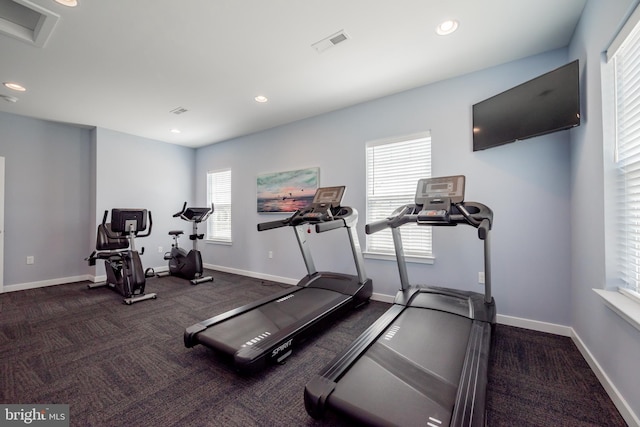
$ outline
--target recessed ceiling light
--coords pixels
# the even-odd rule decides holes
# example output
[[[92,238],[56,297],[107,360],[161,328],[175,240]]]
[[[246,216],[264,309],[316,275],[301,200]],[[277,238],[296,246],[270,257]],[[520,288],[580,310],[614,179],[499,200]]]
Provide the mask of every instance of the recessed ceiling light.
[[[55,0],[55,2],[65,6],[72,7],[78,6],[76,5],[78,4],[77,0]]]
[[[170,130],[171,133],[178,134],[182,132],[178,129],[174,128]]]
[[[268,99],[266,96],[260,95],[254,98],[256,102],[261,103],[265,103],[269,100]]]
[[[447,35],[452,33],[456,31],[459,25],[458,21],[454,20],[446,20],[439,24],[436,29],[436,33],[439,35]]]
[[[11,82],[3,82],[4,86],[8,88],[13,90],[22,92],[26,91],[26,88],[23,86],[17,83]]]

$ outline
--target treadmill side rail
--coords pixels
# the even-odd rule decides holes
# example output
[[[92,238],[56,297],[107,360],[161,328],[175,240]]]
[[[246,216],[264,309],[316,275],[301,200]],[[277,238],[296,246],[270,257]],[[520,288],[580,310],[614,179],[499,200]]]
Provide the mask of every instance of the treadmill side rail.
[[[484,322],[474,321],[472,325],[456,400],[450,426],[458,426],[485,427],[486,384],[488,383],[488,364],[490,352],[491,330],[491,324]]]
[[[199,332],[203,331],[212,326],[256,308],[277,299],[290,294],[294,292],[299,291],[303,288],[292,286],[290,289],[286,289],[282,291],[253,302],[202,321],[195,324],[187,328],[184,333],[184,343],[187,348],[191,348],[198,344],[197,335]]]
[[[351,345],[335,357],[331,363],[327,365],[324,370],[317,375],[305,386],[304,395],[305,407],[307,411],[313,418],[320,419],[324,415],[325,403],[335,388],[336,383],[342,376],[365,352],[377,339],[380,334],[402,313],[404,307],[397,305],[393,305],[352,343]]]
[[[247,374],[254,373],[262,369],[270,363],[280,363],[290,355],[301,340],[302,334],[306,334],[322,326],[327,322],[332,320],[335,315],[349,309],[354,303],[353,299],[343,295],[341,303],[332,303],[330,307],[323,307],[287,327],[268,337],[262,341],[251,346],[243,347],[234,354],[234,364],[238,371]]]
[[[337,383],[327,378],[319,375],[317,375],[305,385],[304,402],[307,413],[315,419],[321,419],[324,414],[326,400],[335,389],[336,384]]]

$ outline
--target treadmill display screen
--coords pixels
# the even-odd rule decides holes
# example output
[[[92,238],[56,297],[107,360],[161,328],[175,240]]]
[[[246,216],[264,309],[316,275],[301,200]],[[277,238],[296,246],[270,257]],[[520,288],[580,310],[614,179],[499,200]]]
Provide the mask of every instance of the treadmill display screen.
[[[450,198],[453,203],[464,201],[464,191],[465,177],[461,175],[457,176],[453,176],[433,178],[423,179],[419,180],[416,192],[415,200],[417,204],[423,205],[428,200],[436,198],[445,197]]]
[[[316,192],[314,197],[313,204],[325,204],[330,205],[334,207],[340,206],[345,190],[345,186],[338,186],[334,187],[325,187],[319,188]]]

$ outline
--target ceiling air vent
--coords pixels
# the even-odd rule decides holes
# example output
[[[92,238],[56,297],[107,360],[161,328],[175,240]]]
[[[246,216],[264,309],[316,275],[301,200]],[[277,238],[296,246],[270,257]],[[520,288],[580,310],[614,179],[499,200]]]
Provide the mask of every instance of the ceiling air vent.
[[[60,16],[52,12],[27,0],[0,0],[0,34],[8,36],[28,43],[43,48],[53,31],[56,24]]]
[[[176,115],[179,115],[187,112],[188,110],[182,107],[178,107],[170,111],[170,113],[172,113]]]
[[[340,31],[327,37],[324,39],[310,45],[319,53],[321,53],[332,47],[349,39],[348,34],[344,30],[340,30]]]

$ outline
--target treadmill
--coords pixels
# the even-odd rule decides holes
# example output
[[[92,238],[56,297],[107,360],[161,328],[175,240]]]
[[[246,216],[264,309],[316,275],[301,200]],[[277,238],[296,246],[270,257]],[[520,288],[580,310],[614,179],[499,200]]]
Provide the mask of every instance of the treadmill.
[[[321,418],[327,409],[367,425],[384,426],[484,426],[486,392],[491,336],[496,320],[495,302],[491,295],[489,237],[493,216],[491,209],[480,203],[464,202],[464,175],[419,180],[414,204],[400,206],[389,218],[366,225],[367,235],[390,227],[394,243],[401,284],[401,288],[390,309],[305,386],[304,397],[306,410],[313,418]],[[484,243],[485,294],[453,289],[409,285],[400,231],[401,225],[413,223],[419,226],[444,226],[469,225],[478,229],[478,236]]]
[[[350,310],[368,302],[372,294],[372,280],[366,277],[363,258],[355,229],[358,214],[355,209],[340,205],[345,191],[344,186],[318,188],[309,208],[297,211],[287,219],[257,224],[258,232],[289,226],[294,230],[308,274],[301,279],[297,285],[273,295],[200,322],[187,328],[184,334],[184,343],[188,348],[201,344],[232,357],[235,368],[242,373],[253,373],[272,363],[282,363],[305,337]],[[307,240],[307,234],[311,232],[311,225],[315,225],[315,230],[319,233],[346,227],[358,275],[316,271]]]

